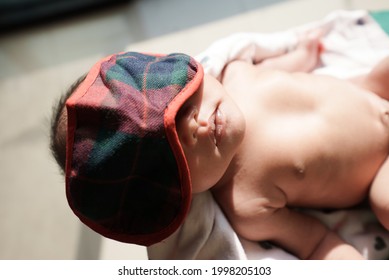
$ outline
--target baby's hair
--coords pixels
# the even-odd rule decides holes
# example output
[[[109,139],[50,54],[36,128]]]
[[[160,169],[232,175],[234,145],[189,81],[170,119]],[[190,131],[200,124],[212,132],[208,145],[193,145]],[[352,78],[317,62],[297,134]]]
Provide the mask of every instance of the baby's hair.
[[[75,81],[70,87],[67,92],[60,97],[58,101],[54,104],[52,114],[51,120],[50,139],[50,146],[51,152],[54,158],[60,167],[63,174],[65,173],[66,151],[66,145],[67,123],[67,114],[65,104],[67,100],[84,80],[86,76],[86,74]]]

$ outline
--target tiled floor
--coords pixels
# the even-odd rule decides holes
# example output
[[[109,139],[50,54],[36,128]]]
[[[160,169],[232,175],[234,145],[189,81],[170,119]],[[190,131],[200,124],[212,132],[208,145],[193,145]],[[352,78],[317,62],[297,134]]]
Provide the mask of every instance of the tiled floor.
[[[104,240],[81,225],[68,207],[64,194],[63,180],[48,152],[48,128],[52,104],[74,79],[86,71],[94,61],[104,55],[127,48],[160,51],[179,49],[191,53],[198,52],[213,40],[236,31],[254,31],[269,32],[304,23],[316,19],[335,9],[348,8],[389,9],[389,1],[377,0],[280,0],[276,1],[266,0],[223,1],[213,0],[186,1],[180,0],[138,0],[105,10],[42,26],[30,28],[0,37],[0,230],[0,259],[14,259],[135,258],[146,258],[145,248]],[[165,34],[163,38],[154,38]]]

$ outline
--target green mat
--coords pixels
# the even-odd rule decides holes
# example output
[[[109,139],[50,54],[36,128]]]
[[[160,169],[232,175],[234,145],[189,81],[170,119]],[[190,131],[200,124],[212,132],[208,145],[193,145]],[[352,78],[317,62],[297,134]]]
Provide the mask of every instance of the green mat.
[[[385,32],[389,35],[389,10],[384,10],[380,11],[374,11],[370,12],[370,14],[380,25]]]

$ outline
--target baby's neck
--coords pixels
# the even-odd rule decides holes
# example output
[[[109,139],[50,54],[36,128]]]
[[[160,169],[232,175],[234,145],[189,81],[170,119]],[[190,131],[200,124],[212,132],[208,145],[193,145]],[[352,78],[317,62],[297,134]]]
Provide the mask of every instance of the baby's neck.
[[[211,188],[211,190],[216,192],[220,189],[222,189],[226,186],[232,184],[233,180],[234,180],[235,174],[237,174],[240,167],[239,161],[237,156],[234,156],[234,157],[230,163],[226,171],[219,181]]]

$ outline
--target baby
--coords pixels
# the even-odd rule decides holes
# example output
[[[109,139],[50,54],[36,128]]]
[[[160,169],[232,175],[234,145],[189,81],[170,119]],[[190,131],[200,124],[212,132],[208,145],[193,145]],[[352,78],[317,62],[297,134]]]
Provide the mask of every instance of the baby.
[[[74,86],[58,105],[52,127],[52,148],[58,161],[65,169],[67,199],[74,213],[88,226],[106,237],[147,246],[167,238],[182,224],[190,205],[191,194],[211,190],[235,231],[244,238],[257,241],[270,240],[302,259],[362,259],[361,254],[314,218],[299,212],[294,208],[346,208],[357,204],[369,197],[372,208],[384,227],[389,230],[389,196],[385,188],[389,178],[389,104],[389,58],[382,61],[366,76],[350,81],[306,73],[319,64],[320,36],[316,34],[302,40],[294,51],[254,64],[236,60],[227,65],[220,81],[203,73],[201,65],[192,58],[182,54],[158,56],[135,53],[124,53],[110,56],[98,62],[84,79]]]

